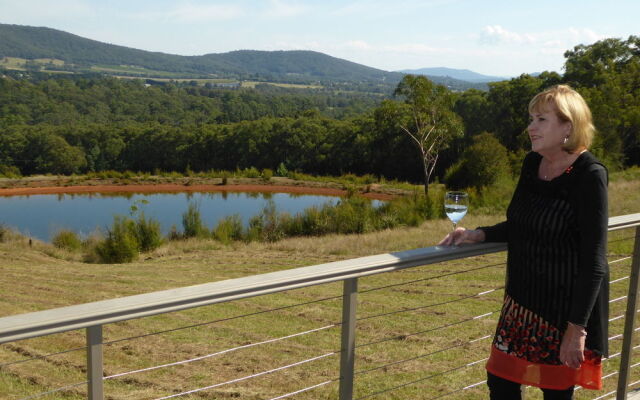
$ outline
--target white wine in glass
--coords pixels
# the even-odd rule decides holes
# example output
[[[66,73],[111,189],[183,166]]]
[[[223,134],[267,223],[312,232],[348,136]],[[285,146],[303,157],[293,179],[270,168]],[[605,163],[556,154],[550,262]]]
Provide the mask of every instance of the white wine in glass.
[[[466,192],[456,191],[452,191],[450,192],[446,192],[444,199],[444,204],[445,212],[447,216],[453,223],[454,232],[458,223],[466,214],[468,209],[469,201],[469,197]]]

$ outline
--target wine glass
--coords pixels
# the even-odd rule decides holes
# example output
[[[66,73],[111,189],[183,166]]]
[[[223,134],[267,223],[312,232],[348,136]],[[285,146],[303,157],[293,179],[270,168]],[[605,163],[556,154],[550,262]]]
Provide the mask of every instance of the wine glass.
[[[444,206],[445,212],[448,218],[452,221],[453,225],[453,230],[455,231],[458,222],[466,215],[468,208],[469,202],[469,198],[468,193],[459,191],[451,191],[446,193],[444,199]]]

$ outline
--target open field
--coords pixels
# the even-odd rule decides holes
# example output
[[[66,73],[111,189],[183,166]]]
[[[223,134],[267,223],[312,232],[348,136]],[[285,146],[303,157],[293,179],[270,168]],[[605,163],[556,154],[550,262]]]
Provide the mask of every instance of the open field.
[[[4,57],[0,59],[0,66],[8,69],[25,70],[26,68],[27,59],[12,57]],[[44,58],[40,59],[35,59],[31,61],[42,66],[49,65],[58,66],[56,67],[64,66],[65,62],[61,60],[48,58]]]
[[[185,390],[204,387],[318,356],[323,358],[282,371],[180,397],[196,399],[268,399],[338,377],[338,355],[327,355],[339,349],[340,329],[332,325],[340,321],[341,284],[330,284],[105,326],[105,342],[118,341],[105,346],[105,372],[109,375],[192,358],[313,329],[322,329],[314,333],[215,356],[197,362],[106,380],[107,399],[152,399]],[[484,379],[483,362],[445,375],[425,378],[486,357],[489,339],[468,343],[492,332],[496,314],[458,325],[461,320],[499,310],[502,290],[471,298],[466,297],[502,286],[504,253],[416,268],[360,279],[359,287],[357,354],[356,399],[406,383],[405,387],[370,398],[382,399],[431,399]],[[433,245],[451,228],[447,220],[434,220],[415,228],[405,228],[360,235],[332,235],[320,238],[300,238],[271,243],[238,243],[227,246],[208,240],[190,240],[171,243],[141,257],[137,262],[121,265],[83,264],[64,251],[36,241],[31,248],[24,238],[6,238],[0,245],[0,316],[14,314],[203,283],[370,255]],[[0,368],[0,399],[16,399],[84,380],[84,352],[80,350]],[[73,332],[0,346],[0,365],[84,346],[84,332]],[[621,181],[611,183],[611,216],[640,211],[640,181]],[[611,235],[610,260],[614,261],[630,253],[632,232],[618,232]],[[336,399],[337,383],[333,382],[291,398],[298,399]],[[446,397],[454,399],[477,399],[485,397],[484,385]],[[470,215],[462,221],[468,226],[493,224],[502,217]],[[43,398],[83,399],[83,385]],[[612,263],[612,280],[627,275],[630,260]],[[625,294],[625,281],[612,285],[612,299]],[[621,314],[624,302],[612,303],[612,317]],[[605,363],[605,374],[615,370],[618,358]],[[596,397],[592,392],[578,391],[578,400]],[[614,321],[612,334],[621,333],[622,321]],[[615,377],[606,381],[605,392],[614,389]],[[165,331],[207,322],[211,324],[169,332]],[[612,353],[619,351],[621,340],[612,341]],[[126,339],[161,331],[165,333],[133,339]],[[529,399],[541,398],[533,390]],[[452,300],[459,300],[450,304],[432,305]],[[454,274],[470,269],[474,272]]]
[[[176,73],[164,71],[148,69],[143,67],[131,65],[94,65],[89,67],[85,67],[87,71],[101,72],[110,74],[118,78],[125,79],[138,79],[147,78],[162,82],[194,82],[202,86],[208,83],[215,85],[237,85],[248,88],[254,88],[260,84],[267,84],[283,88],[306,89],[320,89],[324,87],[320,85],[301,84],[255,81],[241,81],[234,79],[198,76],[195,74]],[[0,58],[0,68],[24,71],[26,70],[27,59],[12,57]],[[46,72],[53,73],[74,73],[70,71],[56,71],[55,67],[64,67],[66,63],[64,61],[55,59],[34,59],[33,62],[41,67],[53,67],[54,69],[47,69]]]

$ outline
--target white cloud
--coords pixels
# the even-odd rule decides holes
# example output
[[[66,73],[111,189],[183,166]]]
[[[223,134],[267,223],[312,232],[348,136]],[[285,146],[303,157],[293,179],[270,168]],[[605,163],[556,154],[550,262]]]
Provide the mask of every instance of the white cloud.
[[[586,28],[578,29],[573,27],[568,29],[568,34],[571,39],[575,42],[586,43],[593,43],[606,37],[598,34],[592,30]]]
[[[500,25],[490,25],[483,27],[479,35],[473,35],[480,43],[492,45],[521,45],[526,44],[540,46],[544,48],[556,48],[564,50],[582,43],[589,44],[606,37],[586,28],[570,28],[559,30],[551,30],[532,33],[522,33],[509,31]]]
[[[483,28],[480,35],[480,42],[487,44],[498,44],[502,43],[517,44],[528,44],[536,42],[536,39],[535,35],[524,33],[526,34],[521,34],[514,32],[508,30],[499,25],[488,25]]]

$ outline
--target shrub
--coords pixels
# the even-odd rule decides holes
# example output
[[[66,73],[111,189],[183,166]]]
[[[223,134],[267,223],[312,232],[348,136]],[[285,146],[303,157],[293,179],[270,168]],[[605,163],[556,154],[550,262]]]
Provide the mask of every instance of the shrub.
[[[264,169],[262,172],[262,179],[265,181],[270,181],[273,176],[273,171],[270,169]]]
[[[13,178],[19,178],[22,176],[19,168],[15,166],[0,164],[0,177]]]
[[[108,229],[106,238],[95,246],[95,251],[98,256],[100,261],[106,263],[124,263],[133,261],[139,256],[139,244],[137,239],[135,222],[128,218],[115,215],[112,227]]]
[[[507,149],[491,134],[487,133],[483,133],[474,137],[474,143],[464,151],[461,160],[456,163],[448,169],[445,175],[445,179],[448,186],[455,189],[459,189],[471,187],[481,190],[481,188],[489,186],[497,182],[500,177],[507,175],[511,175],[511,168]]]
[[[276,175],[282,177],[287,177],[289,173],[289,172],[285,164],[286,163],[281,162],[276,170]]]
[[[223,243],[228,244],[233,241],[240,240],[243,238],[243,224],[240,215],[234,214],[235,215],[228,216],[219,221],[217,225],[213,230],[212,234],[215,239]]]
[[[155,249],[162,245],[163,240],[162,236],[160,223],[157,220],[145,218],[144,212],[141,212],[135,224],[136,232],[136,236],[139,246],[139,250],[143,252],[150,251]]]
[[[0,224],[0,243],[4,243],[8,241],[11,237],[13,233],[11,229],[5,225],[4,224]]]
[[[250,167],[252,168],[247,168],[244,170],[242,172],[243,175],[248,178],[260,178],[261,175],[259,170],[254,167]]]
[[[259,215],[260,222],[258,225],[260,228],[260,237],[262,241],[273,242],[284,238],[285,234],[283,227],[282,220],[285,214],[279,214],[276,209],[275,203],[271,200],[269,200]]]
[[[181,236],[177,229],[176,225],[172,225],[169,232],[168,236],[168,240],[173,241],[181,239]]]
[[[201,237],[209,235],[207,229],[202,222],[201,216],[198,204],[194,203],[190,203],[186,212],[182,214],[182,221],[184,232],[183,234],[185,238],[196,237]]]
[[[77,234],[70,230],[64,229],[57,232],[52,239],[52,243],[55,247],[71,251],[76,251],[80,250],[82,246],[82,242],[79,238]]]
[[[378,180],[376,176],[371,174],[365,174],[362,178],[363,183],[369,185],[377,182]]]

